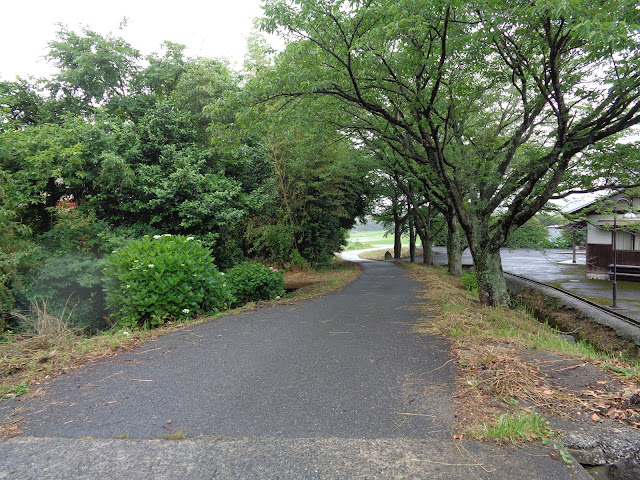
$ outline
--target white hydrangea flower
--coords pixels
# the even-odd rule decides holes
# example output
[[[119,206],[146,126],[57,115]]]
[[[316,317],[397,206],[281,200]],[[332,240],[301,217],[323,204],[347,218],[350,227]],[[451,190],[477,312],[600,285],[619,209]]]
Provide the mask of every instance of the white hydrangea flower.
[[[153,264],[148,264],[148,268],[153,268],[156,266]]]
[[[155,239],[159,239],[163,237],[160,235],[154,235],[153,239],[154,238]]]
[[[181,311],[186,314],[190,313],[190,310],[186,308]]]

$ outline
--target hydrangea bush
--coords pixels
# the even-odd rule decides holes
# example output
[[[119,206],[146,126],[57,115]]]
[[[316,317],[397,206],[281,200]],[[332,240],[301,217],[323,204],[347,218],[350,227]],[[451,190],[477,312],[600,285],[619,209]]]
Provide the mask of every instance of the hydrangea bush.
[[[217,269],[212,260],[211,252],[191,237],[164,235],[132,240],[119,250],[112,253],[105,269],[105,290],[107,307],[119,326],[124,327],[145,326],[150,327],[161,324],[168,320],[184,320],[200,313],[216,311],[228,307],[231,302],[231,296],[223,275]]]
[[[272,268],[256,263],[243,262],[235,266],[227,273],[226,278],[227,284],[233,297],[234,304],[241,305],[248,302],[261,300],[274,299],[284,294],[284,276],[282,272]]]

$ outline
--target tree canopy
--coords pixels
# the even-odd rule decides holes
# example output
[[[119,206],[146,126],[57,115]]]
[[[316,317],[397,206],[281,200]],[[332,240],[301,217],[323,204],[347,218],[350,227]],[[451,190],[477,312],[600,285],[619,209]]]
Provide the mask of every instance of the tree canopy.
[[[475,263],[482,301],[491,304],[509,301],[501,271],[499,249],[514,230],[523,225],[553,197],[615,185],[638,183],[638,168],[629,168],[629,161],[637,162],[636,145],[628,145],[625,157],[602,154],[608,149],[622,150],[611,142],[640,121],[639,14],[635,1],[616,0],[596,6],[581,0],[550,0],[526,2],[481,1],[373,0],[265,0],[262,27],[270,32],[280,32],[291,42],[276,64],[274,75],[265,82],[267,98],[323,95],[335,99],[351,117],[344,127],[382,140],[425,175],[430,194],[451,207],[466,236]]]

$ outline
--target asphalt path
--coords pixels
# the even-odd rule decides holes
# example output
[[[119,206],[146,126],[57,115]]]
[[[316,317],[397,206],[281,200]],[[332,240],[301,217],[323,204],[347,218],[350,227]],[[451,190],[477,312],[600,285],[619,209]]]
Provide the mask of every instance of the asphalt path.
[[[0,404],[5,415],[18,405],[25,422],[22,429],[28,436],[162,438],[177,431],[187,437],[210,436],[226,438],[265,437],[309,438],[314,437],[381,438],[400,437],[448,437],[452,428],[454,383],[447,342],[437,337],[416,336],[410,330],[421,314],[414,308],[417,284],[395,263],[364,262],[362,275],[342,291],[307,302],[289,304],[233,315],[163,336],[136,349],[86,367],[76,374],[61,377],[46,385],[42,394]]]
[[[0,419],[21,420],[22,436],[0,440],[0,479],[42,480],[75,479],[290,479],[427,479],[504,480],[518,478],[553,480],[590,478],[579,466],[558,461],[562,454],[541,446],[506,450],[484,442],[452,440],[454,376],[447,340],[413,334],[411,328],[423,314],[416,309],[418,285],[394,262],[364,262],[362,275],[342,291],[308,301],[271,307],[229,316],[163,336],[129,352],[103,360],[47,383],[41,390],[19,398],[0,402]]]

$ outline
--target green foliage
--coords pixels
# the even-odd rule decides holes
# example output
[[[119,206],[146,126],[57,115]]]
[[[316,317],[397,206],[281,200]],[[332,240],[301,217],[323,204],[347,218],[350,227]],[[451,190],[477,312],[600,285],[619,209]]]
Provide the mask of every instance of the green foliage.
[[[282,272],[256,263],[243,262],[237,265],[227,272],[226,278],[227,284],[233,296],[234,304],[241,305],[253,301],[272,299],[284,294],[284,277]]]
[[[308,262],[302,256],[296,248],[291,253],[290,257],[289,264],[292,270],[296,270],[301,271],[307,270],[311,268]],[[328,263],[322,266],[325,267],[329,265]]]
[[[509,302],[497,254],[511,233],[528,222],[549,200],[578,191],[590,191],[638,183],[637,147],[613,147],[619,134],[638,123],[640,113],[637,52],[640,45],[637,29],[640,17],[635,0],[612,0],[596,10],[583,1],[542,1],[516,7],[506,2],[471,2],[394,0],[355,2],[347,0],[264,0],[263,30],[286,36],[290,43],[275,59],[273,74],[264,77],[264,99],[297,98],[321,95],[339,105],[330,119],[367,146],[384,144],[403,158],[402,169],[423,183],[424,198],[436,197],[455,215],[467,239],[478,273],[482,301],[489,304]]]
[[[347,140],[332,126],[318,121],[321,117],[337,114],[330,105],[310,99],[295,106],[283,106],[275,111],[255,108],[242,118],[244,127],[262,135],[265,153],[272,167],[272,175],[264,192],[273,200],[252,218],[248,234],[253,253],[281,264],[289,264],[295,250],[311,265],[325,265],[346,243],[348,231],[354,224],[357,217],[364,215],[366,209],[365,198],[368,187],[367,174],[370,169],[369,158]],[[245,88],[260,91],[260,83],[256,82]]]
[[[126,87],[136,69],[136,62],[140,55],[138,51],[133,48],[123,39],[111,36],[104,37],[97,33],[85,28],[81,34],[62,28],[57,33],[58,38],[50,43],[49,59],[59,68],[59,73],[49,86],[54,95],[62,95],[71,104],[81,104],[84,109],[92,107],[114,97],[126,95]]]
[[[104,327],[104,301],[102,290],[103,269],[106,265],[105,258],[90,252],[72,252],[59,256],[54,255],[46,258],[37,272],[33,274],[33,285],[26,289],[28,296],[33,299],[48,300],[50,309],[54,315],[60,315],[60,312],[68,308],[72,309],[70,316],[70,324],[75,327],[87,328],[93,331]]]
[[[201,313],[218,311],[228,306],[231,298],[223,277],[213,263],[211,252],[191,237],[165,235],[132,240],[110,256],[105,272],[105,289],[107,305],[118,325],[128,327],[141,326],[152,327],[163,323],[168,320],[184,320]]]
[[[166,286],[180,277],[174,270],[159,284],[154,284],[151,269],[147,268],[145,285],[141,270],[134,301],[111,280],[105,291],[103,269],[108,252],[119,250],[125,240],[161,232],[197,238],[215,256],[217,267],[227,269],[251,256],[304,267],[310,262],[323,263],[339,249],[354,218],[362,211],[363,169],[359,168],[361,152],[339,137],[334,127],[323,128],[309,105],[286,109],[238,128],[238,117],[248,111],[241,93],[251,78],[240,79],[222,60],[184,57],[185,46],[166,41],[160,54],[151,54],[143,66],[138,51],[121,38],[84,29],[75,32],[62,27],[50,45],[49,60],[59,69],[51,78],[0,83],[0,329],[5,328],[10,310],[27,309],[33,299],[45,303],[53,316],[66,310],[72,327],[100,328],[105,317],[104,292],[111,291],[113,317],[121,316],[125,325],[149,324],[223,307],[230,299],[217,285],[221,280],[209,271],[206,285],[188,287],[207,295],[171,299],[168,307],[162,301],[181,292]],[[257,37],[253,39],[248,67],[253,75],[269,67],[271,53]],[[187,264],[186,253],[172,253]],[[145,264],[161,265],[164,260],[148,260]],[[281,166],[281,177],[275,174],[274,164]]]
[[[258,252],[270,260],[283,265],[291,261],[294,250],[294,237],[293,230],[289,224],[280,222],[273,224],[263,224],[259,219],[255,219],[247,232],[249,239],[253,244],[253,252]]]
[[[549,243],[548,236],[548,232],[546,227],[540,223],[538,219],[534,217],[534,218],[512,232],[508,238],[504,246],[508,248],[543,248],[548,247]]]
[[[51,218],[54,224],[50,230],[39,237],[40,244],[44,247],[39,265],[33,267],[30,277],[31,285],[26,287],[22,302],[25,306],[29,304],[29,298],[46,301],[52,314],[59,315],[65,310],[70,311],[69,321],[72,326],[94,331],[105,327],[104,295],[102,290],[103,270],[106,265],[106,253],[121,245],[124,240],[116,236],[105,222],[98,220],[93,212],[85,207],[77,207],[74,202],[63,202],[59,206],[50,208]]]
[[[175,88],[182,74],[184,73],[187,63],[183,56],[185,45],[180,44],[168,41],[164,41],[162,45],[164,53],[161,57],[154,53],[146,57],[148,64],[147,68],[134,78],[133,82],[133,86],[136,91],[141,93],[146,91],[150,92],[152,96],[159,98],[169,95]]]
[[[549,249],[564,249],[571,248],[572,244],[563,236],[559,236],[554,238],[549,238],[542,246],[542,248]]]
[[[26,238],[24,226],[11,219],[11,212],[4,210],[0,203],[0,332],[8,327],[10,318],[9,314],[16,305],[16,297],[19,296],[24,287],[23,277],[37,261],[40,250],[33,242]]]
[[[0,388],[0,399],[14,398],[29,392],[30,390],[28,384],[28,380],[24,380],[24,381],[17,385],[10,386],[6,388]]]
[[[31,84],[21,78],[14,82],[0,81],[0,132],[9,129],[12,123],[19,126],[38,123],[42,118],[41,110],[44,102],[38,95]]]
[[[164,146],[158,162],[150,163],[141,162],[133,165],[133,182],[130,186],[118,185],[103,189],[94,199],[100,214],[114,225],[129,227],[143,226],[150,229],[149,233],[162,231],[189,236],[196,236],[212,249],[221,267],[230,267],[241,257],[242,223],[247,214],[246,196],[240,183],[224,175],[218,173],[209,166],[210,157],[194,148],[179,150],[173,146]]]
[[[558,244],[561,244],[565,246],[557,248],[568,248],[572,247],[573,243],[573,237],[574,231],[567,229],[561,229],[561,237],[557,239]],[[581,230],[576,231],[576,245],[581,245],[586,246],[586,228]]]

